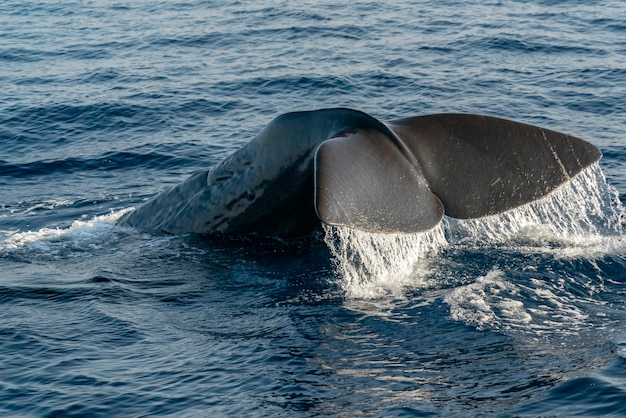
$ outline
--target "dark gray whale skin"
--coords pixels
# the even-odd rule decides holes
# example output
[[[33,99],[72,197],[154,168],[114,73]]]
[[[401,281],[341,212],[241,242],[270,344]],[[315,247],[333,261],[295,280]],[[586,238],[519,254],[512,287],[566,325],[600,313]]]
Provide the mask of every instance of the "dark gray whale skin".
[[[577,138],[550,130],[489,116],[454,114],[427,115],[397,120],[385,123],[363,112],[341,108],[282,114],[271,121],[253,140],[211,169],[198,172],[180,184],[152,198],[123,217],[120,222],[137,228],[172,233],[197,233],[252,234],[264,236],[291,237],[304,236],[321,229],[321,223],[346,226],[366,231],[388,233],[425,231],[437,225],[445,214],[457,218],[475,218],[499,213],[541,198],[602,157],[600,151],[589,143]]]

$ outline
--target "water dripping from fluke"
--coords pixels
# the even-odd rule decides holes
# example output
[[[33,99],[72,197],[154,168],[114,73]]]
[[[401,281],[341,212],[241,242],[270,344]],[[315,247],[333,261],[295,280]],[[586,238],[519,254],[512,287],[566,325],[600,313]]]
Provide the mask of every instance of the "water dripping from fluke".
[[[491,248],[504,245],[512,245],[525,251],[550,252],[557,256],[591,256],[609,252],[622,248],[624,243],[623,234],[624,212],[616,189],[608,184],[599,164],[594,164],[545,197],[501,214],[475,219],[456,219],[447,217],[437,226],[429,231],[416,233],[374,233],[361,231],[342,226],[325,226],[325,241],[332,255],[338,282],[348,299],[372,299],[401,296],[408,288],[418,288],[428,285],[430,280],[436,280],[436,272],[431,272],[430,261],[445,248],[465,246]]]

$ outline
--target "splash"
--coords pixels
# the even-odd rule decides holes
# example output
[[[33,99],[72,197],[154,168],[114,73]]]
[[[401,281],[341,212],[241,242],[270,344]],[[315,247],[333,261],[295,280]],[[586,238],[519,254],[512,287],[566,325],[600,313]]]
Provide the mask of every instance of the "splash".
[[[498,215],[471,220],[460,220],[446,217],[440,225],[427,232],[410,234],[380,234],[363,232],[344,227],[327,226],[325,239],[333,256],[339,283],[348,298],[372,299],[390,296],[401,296],[407,288],[423,286],[428,283],[429,272],[429,260],[442,249],[451,246],[501,245],[516,242],[526,250],[535,251],[561,251],[562,255],[588,254],[590,247],[594,251],[605,251],[612,246],[623,247],[622,231],[624,215],[617,191],[607,183],[600,166],[596,163],[544,198]]]
[[[437,252],[447,244],[443,227],[440,225],[425,233],[401,234],[370,233],[343,227],[325,225],[325,240],[331,251],[342,287],[350,298],[370,299],[399,294],[408,286],[418,286],[425,283],[429,255]]]

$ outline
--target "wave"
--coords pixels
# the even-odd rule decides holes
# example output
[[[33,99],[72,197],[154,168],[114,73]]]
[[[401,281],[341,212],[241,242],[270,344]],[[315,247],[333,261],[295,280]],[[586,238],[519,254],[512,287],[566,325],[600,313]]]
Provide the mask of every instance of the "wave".
[[[161,169],[165,167],[183,167],[193,164],[192,160],[159,152],[136,153],[132,152],[116,151],[118,152],[109,152],[90,158],[83,158],[73,157],[56,160],[42,160],[18,164],[13,164],[0,160],[0,176],[19,178],[47,175],[58,173],[65,175],[77,172],[84,173],[92,171],[106,171],[126,169],[133,170],[140,168],[152,168]]]
[[[577,54],[590,55],[596,53],[600,54],[601,52],[593,48],[577,45],[571,46],[563,42],[557,38],[547,38],[535,41],[531,41],[520,36],[511,35],[509,36],[499,36],[483,38],[477,41],[477,45],[498,51],[525,53],[531,53],[552,54],[556,55],[561,54]]]
[[[45,126],[47,130],[54,130],[66,125],[71,125],[70,132],[78,130],[79,131],[103,129],[125,129],[142,126],[149,122],[153,125],[159,118],[154,109],[131,103],[100,103],[86,104],[71,104],[52,103],[41,106],[12,105],[4,109],[4,117],[0,121],[2,125],[7,127],[18,126]]]

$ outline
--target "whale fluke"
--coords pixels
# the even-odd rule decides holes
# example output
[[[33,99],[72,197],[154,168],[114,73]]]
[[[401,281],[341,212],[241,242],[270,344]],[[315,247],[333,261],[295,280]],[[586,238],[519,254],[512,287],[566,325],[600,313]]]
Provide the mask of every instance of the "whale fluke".
[[[344,137],[334,138],[322,143],[317,151],[315,163],[315,203],[318,216],[324,223],[348,226],[367,231],[388,232],[429,230],[440,222],[444,214],[444,208],[441,201],[431,191],[419,165],[383,133],[371,129],[357,131]]]
[[[473,218],[496,214],[535,200],[547,194],[601,158],[601,153],[596,147],[580,139],[554,131],[494,117],[458,114],[441,114],[416,117],[394,121],[389,125],[417,158],[432,191],[442,200],[447,215],[456,218]]]
[[[376,232],[420,232],[436,226],[444,215],[460,218],[475,218],[503,212],[544,196],[602,157],[600,151],[589,143],[577,138],[542,128],[487,116],[454,114],[429,115],[396,120],[386,124],[365,113],[350,109],[338,108],[283,114],[274,119],[250,142],[210,170],[198,172],[179,185],[156,196],[122,218],[121,222],[140,228],[176,233],[206,233],[249,234],[289,237],[305,235],[322,228],[320,222]]]

